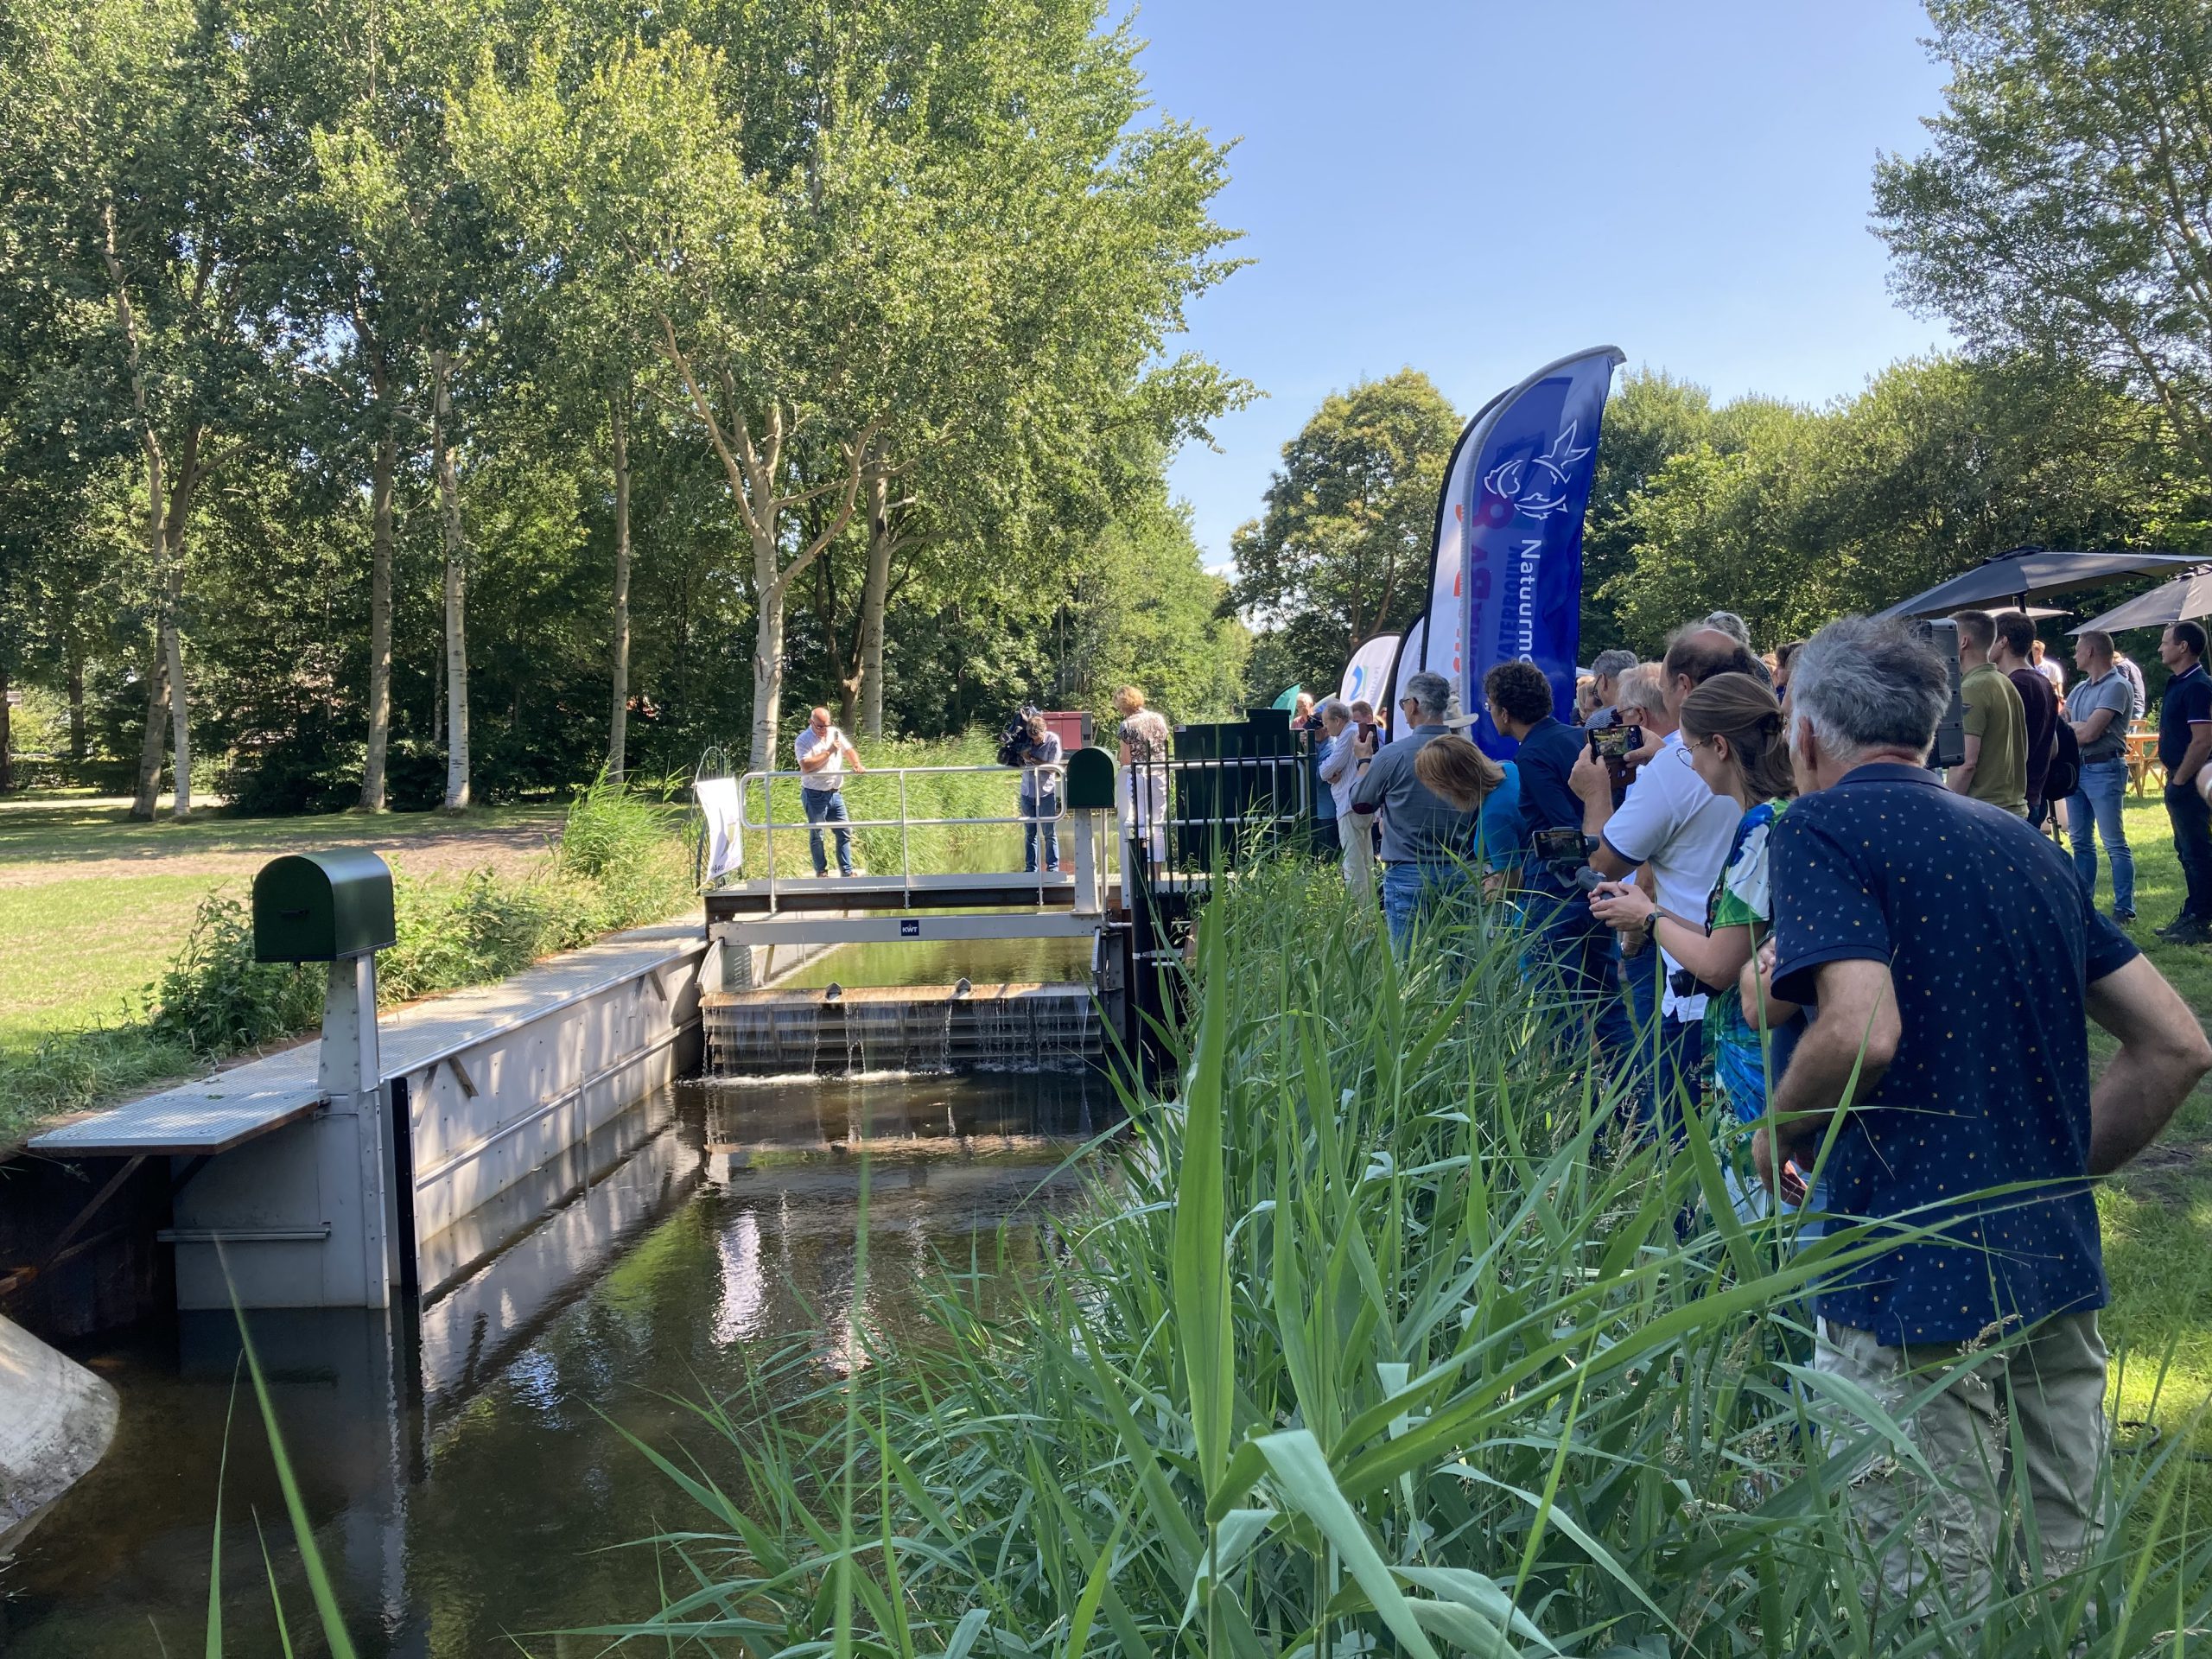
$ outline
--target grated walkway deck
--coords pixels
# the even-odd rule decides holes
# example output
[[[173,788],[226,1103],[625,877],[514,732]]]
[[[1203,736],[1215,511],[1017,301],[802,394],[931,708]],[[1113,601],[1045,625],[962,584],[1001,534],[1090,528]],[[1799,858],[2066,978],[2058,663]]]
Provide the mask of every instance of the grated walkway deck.
[[[50,1128],[29,1140],[29,1150],[48,1156],[214,1154],[311,1114],[323,1101],[318,1081],[319,1045],[311,1042]],[[699,950],[702,919],[696,916],[613,936],[604,942],[548,960],[496,984],[455,992],[385,1014],[378,1022],[379,1056],[385,1081],[418,1072],[493,1035]]]

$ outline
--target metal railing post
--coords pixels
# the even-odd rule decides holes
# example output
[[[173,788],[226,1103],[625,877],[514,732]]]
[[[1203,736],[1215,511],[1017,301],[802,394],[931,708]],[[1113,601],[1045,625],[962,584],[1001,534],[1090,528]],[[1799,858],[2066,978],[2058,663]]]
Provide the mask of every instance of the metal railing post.
[[[902,895],[911,899],[912,877],[909,846],[908,801],[906,786],[907,769],[901,768],[898,770],[899,830],[901,848],[901,868]]]

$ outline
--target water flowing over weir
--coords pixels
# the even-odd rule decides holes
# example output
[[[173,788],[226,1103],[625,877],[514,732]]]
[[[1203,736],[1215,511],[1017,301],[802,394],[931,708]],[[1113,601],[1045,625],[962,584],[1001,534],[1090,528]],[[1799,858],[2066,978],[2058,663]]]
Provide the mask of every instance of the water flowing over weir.
[[[727,992],[704,998],[701,1007],[709,1077],[836,1073],[1079,1071],[1102,1058],[1105,1045],[1091,989],[1087,984],[1014,983],[969,986],[864,987]]]

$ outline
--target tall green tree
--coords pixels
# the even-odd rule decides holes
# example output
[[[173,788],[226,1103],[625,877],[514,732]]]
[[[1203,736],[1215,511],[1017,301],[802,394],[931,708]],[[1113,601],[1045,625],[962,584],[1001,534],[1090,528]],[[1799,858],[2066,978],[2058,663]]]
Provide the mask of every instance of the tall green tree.
[[[1996,365],[1948,357],[1894,364],[1858,396],[1820,410],[1752,397],[1715,410],[1698,441],[1662,463],[1620,509],[1630,557],[1597,594],[1630,646],[1656,651],[1671,628],[1717,607],[1739,612],[1763,644],[1804,633],[1838,612],[1878,610],[2015,545],[2088,546],[2173,544],[2199,537],[2205,498],[2178,460],[2158,410],[2080,374],[2035,359]]]
[[[2154,401],[2202,474],[2212,475],[2212,18],[2199,0],[1931,0],[1932,55],[1950,72],[1942,111],[1927,123],[1935,142],[1925,155],[1884,156],[1875,172],[1875,226],[1896,257],[1897,286],[1908,299],[1948,319],[1977,352],[2042,354],[2132,386]]]
[[[1222,274],[1206,203],[1220,182],[1220,148],[1172,122],[1135,126],[1142,94],[1127,31],[1097,32],[1095,7],[1061,0],[1012,18],[981,0],[941,0],[910,10],[827,14],[806,7],[748,9],[744,29],[704,10],[690,20],[721,41],[712,52],[682,36],[594,51],[590,68],[541,52],[519,89],[485,88],[471,108],[470,154],[539,258],[559,253],[620,297],[681,392],[752,554],[753,764],[771,763],[785,671],[786,612],[798,585],[878,495],[888,513],[894,484],[973,427],[978,410],[1024,419],[999,464],[1083,453],[1096,411],[1116,405],[1176,324],[1184,299]],[[873,593],[887,592],[880,534]]]
[[[1266,493],[1264,515],[1235,532],[1232,546],[1237,573],[1231,602],[1276,636],[1301,681],[1331,684],[1363,639],[1409,623],[1422,607],[1440,492],[1461,418],[1425,374],[1409,367],[1327,397],[1289,444]]]
[[[276,223],[298,181],[284,175],[285,148],[270,141],[271,114],[249,91],[260,17],[230,0],[156,0],[151,4],[93,3],[10,12],[0,60],[0,159],[10,251],[18,263],[7,302],[44,336],[45,353],[29,398],[81,430],[86,448],[128,447],[137,454],[152,627],[133,817],[153,816],[168,736],[178,818],[189,816],[193,802],[192,717],[185,649],[189,535],[203,491],[263,437],[290,366],[281,330],[271,330],[290,271]]]

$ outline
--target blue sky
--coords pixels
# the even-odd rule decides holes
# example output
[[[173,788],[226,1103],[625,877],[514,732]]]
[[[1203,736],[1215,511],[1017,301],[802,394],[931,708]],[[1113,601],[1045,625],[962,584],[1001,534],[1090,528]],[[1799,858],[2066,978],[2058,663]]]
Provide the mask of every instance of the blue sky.
[[[1920,47],[1926,16],[1904,0],[1808,4],[1745,0],[1474,0],[1459,5],[1411,0],[1149,0],[1136,17],[1149,84],[1160,110],[1239,141],[1217,216],[1246,234],[1236,251],[1255,261],[1195,306],[1185,341],[1269,394],[1218,427],[1219,454],[1191,446],[1175,461],[1170,484],[1191,505],[1209,564],[1225,564],[1231,531],[1255,514],[1281,448],[1328,392],[1410,364],[1427,372],[1464,413],[1530,370],[1575,347],[1605,343],[1727,397],[1754,391],[1815,402],[1853,392],[1892,359],[1942,346],[1944,329],[1897,308],[1886,290],[1886,252],[1867,229],[1872,167],[1880,150],[1919,149],[1944,79]]]

